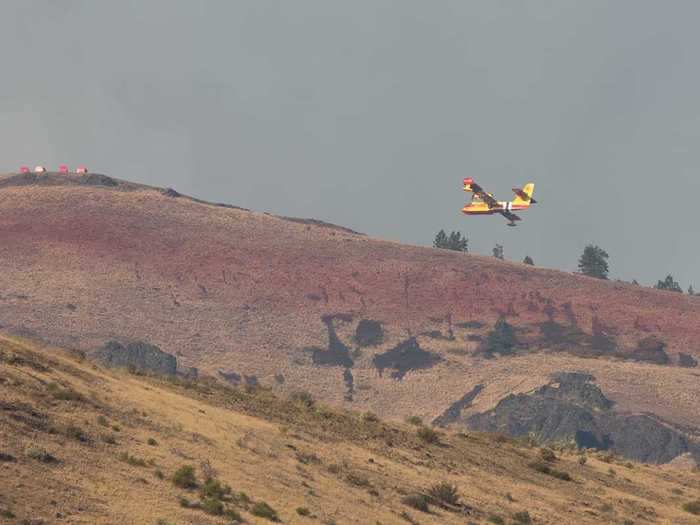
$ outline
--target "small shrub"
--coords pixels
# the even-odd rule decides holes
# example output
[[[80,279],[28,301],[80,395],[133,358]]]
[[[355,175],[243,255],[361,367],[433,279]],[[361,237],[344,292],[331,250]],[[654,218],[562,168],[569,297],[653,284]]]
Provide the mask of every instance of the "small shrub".
[[[147,464],[145,460],[128,454],[127,452],[120,453],[119,459],[133,466],[141,467],[145,467]]]
[[[113,445],[116,444],[116,440],[114,436],[110,434],[102,434],[100,438],[102,442]]]
[[[420,416],[409,416],[406,420],[409,424],[417,426],[422,426],[423,424],[422,418],[418,417]]]
[[[604,454],[599,457],[600,460],[606,463],[612,463],[614,459],[614,454]]]
[[[496,525],[505,525],[505,522],[503,518],[497,515],[492,514],[487,517],[487,522]]]
[[[190,465],[186,465],[181,467],[173,474],[172,481],[174,485],[180,488],[189,489],[196,488],[197,482],[194,467]]]
[[[419,525],[417,521],[414,520],[410,514],[405,511],[402,511],[399,517],[406,521],[412,525]]]
[[[587,463],[587,457],[584,455],[583,455],[579,457],[578,462],[579,464],[583,466],[584,465]]]
[[[150,446],[156,446],[158,445],[157,441],[153,438],[148,438],[147,443]]]
[[[219,516],[223,515],[224,511],[224,505],[220,500],[212,498],[206,498],[201,501],[200,505],[203,511],[210,515]]]
[[[243,519],[240,513],[234,509],[230,508],[229,508],[224,511],[224,515],[234,523],[239,522],[243,522]]]
[[[696,500],[694,501],[688,502],[683,505],[683,510],[694,515],[700,515],[700,500]]]
[[[375,414],[369,411],[364,413],[362,417],[365,422],[379,422],[379,417]]]
[[[300,463],[305,464],[320,464],[321,460],[315,453],[311,452],[310,453],[304,452],[296,452],[296,458]]]
[[[217,479],[209,478],[202,486],[200,490],[200,494],[202,498],[220,500],[231,494],[231,487],[224,485]]]
[[[439,435],[436,431],[431,428],[426,426],[421,426],[417,431],[417,435],[420,439],[429,444],[437,444],[440,440]]]
[[[0,511],[0,517],[3,518],[7,519],[11,519],[15,518],[15,514],[11,511],[8,509],[2,509],[4,510]]]
[[[72,424],[66,426],[63,433],[68,437],[82,442],[84,442],[88,440],[81,428]]]
[[[255,516],[265,518],[271,521],[275,522],[279,520],[277,513],[272,507],[265,502],[258,502],[251,508],[251,513]]]
[[[56,388],[50,391],[52,397],[57,400],[73,402],[81,402],[86,399],[79,393],[71,389],[64,389]]]
[[[429,498],[422,494],[410,494],[401,499],[402,503],[413,508],[422,512],[428,513],[430,509],[429,508]]]
[[[315,405],[315,401],[312,395],[305,391],[299,391],[293,393],[289,398],[294,402],[302,405],[307,408],[311,408]]]
[[[371,485],[369,479],[364,475],[359,473],[353,472],[349,472],[346,476],[346,480],[351,484],[358,487],[370,487]]]
[[[156,469],[154,472],[155,477],[161,480],[162,480],[165,478],[164,474],[160,469]]]
[[[301,516],[310,516],[311,513],[309,509],[305,507],[298,507],[296,510],[297,514]]]
[[[44,449],[39,447],[31,446],[26,449],[25,454],[29,458],[45,463],[50,463],[56,461],[56,458],[50,454]]]
[[[116,432],[120,432],[121,429],[119,425],[113,425],[112,428],[113,431]]]
[[[180,497],[178,501],[179,501],[179,503],[180,507],[185,508],[193,508],[193,505],[188,499],[184,497]]]
[[[459,500],[460,498],[458,490],[456,486],[447,482],[442,482],[431,486],[428,490],[428,494],[434,503],[455,506],[459,505]]]
[[[560,471],[553,469],[546,463],[544,461],[538,460],[527,465],[534,470],[541,473],[566,481],[571,481],[572,479],[567,472]]]
[[[513,522],[518,525],[528,525],[532,524],[532,519],[527,511],[523,511],[513,514]]]
[[[565,481],[572,481],[571,477],[567,472],[563,471],[555,470],[553,468],[550,475],[558,479]]]
[[[101,426],[107,427],[109,425],[108,421],[105,416],[101,415],[97,417],[97,423]]]
[[[540,449],[540,455],[543,460],[549,462],[553,462],[557,460],[557,458],[553,450],[549,448],[544,448]]]

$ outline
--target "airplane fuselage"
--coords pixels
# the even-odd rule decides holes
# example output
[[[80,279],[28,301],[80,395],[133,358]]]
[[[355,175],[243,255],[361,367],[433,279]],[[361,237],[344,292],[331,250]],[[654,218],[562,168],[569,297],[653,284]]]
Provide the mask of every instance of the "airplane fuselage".
[[[498,201],[498,206],[490,208],[485,202],[473,202],[466,205],[462,208],[462,213],[469,215],[488,215],[500,213],[504,211],[513,211],[524,210],[530,207],[526,204],[522,205],[507,201]]]

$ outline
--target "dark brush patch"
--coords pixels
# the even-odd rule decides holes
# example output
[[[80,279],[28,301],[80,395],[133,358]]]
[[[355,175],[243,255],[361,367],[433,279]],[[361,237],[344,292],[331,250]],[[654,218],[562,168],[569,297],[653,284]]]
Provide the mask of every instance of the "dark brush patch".
[[[350,349],[341,341],[337,335],[334,322],[338,320],[342,322],[351,322],[352,316],[345,314],[336,314],[334,315],[326,315],[322,317],[322,321],[326,326],[328,334],[328,348],[325,350],[316,347],[312,347],[308,349],[312,354],[312,360],[314,364],[322,366],[338,366],[346,368],[352,368],[354,362],[350,354]]]
[[[694,368],[698,366],[698,361],[688,354],[684,353],[679,353],[678,359],[678,363],[680,367],[690,368]]]
[[[384,369],[389,368],[395,370],[390,374],[393,379],[402,380],[407,372],[415,370],[431,368],[443,359],[440,356],[434,353],[423,350],[415,337],[411,337],[387,352],[375,355],[372,362],[382,376]]]
[[[353,401],[354,389],[354,378],[352,372],[349,368],[345,368],[343,375],[343,379],[346,386],[346,391],[344,395],[344,399],[351,402]]]
[[[384,337],[384,331],[381,322],[369,319],[362,319],[358,324],[355,331],[355,342],[361,347],[376,346],[382,344]]]
[[[484,327],[486,323],[476,320],[470,320],[472,321],[468,321],[454,324],[456,327],[464,329],[480,329]]]
[[[119,185],[118,181],[108,176],[100,174],[86,174],[79,177],[78,182],[79,185],[99,186],[114,187]]]
[[[241,375],[234,372],[225,372],[219,369],[218,373],[223,379],[232,384],[236,385],[240,384],[242,378]]]
[[[479,393],[483,390],[484,386],[480,384],[475,387],[461,398],[452,404],[439,416],[433,420],[433,425],[441,427],[445,427],[452,423],[456,422],[460,417],[463,410],[471,406],[473,401]]]
[[[653,335],[640,340],[637,346],[630,354],[628,357],[636,361],[647,362],[662,365],[666,365],[670,363],[670,358],[665,351],[666,343]]]

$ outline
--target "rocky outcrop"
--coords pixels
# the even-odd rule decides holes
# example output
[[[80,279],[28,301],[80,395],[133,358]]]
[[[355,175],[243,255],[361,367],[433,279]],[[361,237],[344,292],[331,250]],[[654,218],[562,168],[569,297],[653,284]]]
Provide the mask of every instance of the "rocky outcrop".
[[[103,365],[109,367],[122,368],[161,375],[174,376],[177,372],[177,361],[175,356],[162,351],[157,346],[143,342],[132,342],[124,344],[113,339],[93,353],[93,357]]]
[[[474,430],[503,433],[516,437],[530,435],[543,442],[574,442],[578,447],[608,450],[637,461],[652,463],[666,463],[685,453],[700,455],[700,447],[688,439],[683,433],[648,414],[621,414],[613,410],[613,404],[592,381],[592,377],[586,374],[562,373],[553,378],[553,382],[527,394],[510,395],[501,400],[494,409],[469,417],[466,421],[467,426]]]

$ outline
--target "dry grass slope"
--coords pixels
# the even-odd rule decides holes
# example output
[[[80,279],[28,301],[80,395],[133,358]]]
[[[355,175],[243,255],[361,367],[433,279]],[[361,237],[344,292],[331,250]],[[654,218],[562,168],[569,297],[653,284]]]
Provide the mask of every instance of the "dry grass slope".
[[[265,388],[230,388],[211,382],[172,381],[99,368],[76,353],[3,335],[0,339],[0,523],[107,523],[166,524],[282,523],[455,524],[519,523],[552,524],[650,523],[679,525],[697,523],[697,517],[688,511],[700,490],[699,474],[624,462],[590,453],[585,462],[573,451],[545,451],[498,436],[482,434],[430,433],[420,425],[389,424],[370,414],[330,408],[301,393],[284,399]]]

